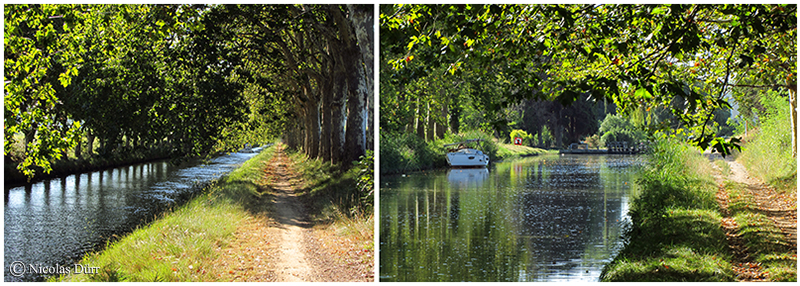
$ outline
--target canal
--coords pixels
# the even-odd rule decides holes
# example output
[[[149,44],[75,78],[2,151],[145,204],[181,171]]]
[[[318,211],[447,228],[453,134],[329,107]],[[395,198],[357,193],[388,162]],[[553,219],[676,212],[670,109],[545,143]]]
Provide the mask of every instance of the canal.
[[[234,153],[216,158],[205,164],[192,164],[185,166],[176,166],[164,161],[152,162],[57,178],[5,190],[4,221],[4,261],[5,281],[42,281],[47,275],[32,273],[29,269],[56,269],[60,266],[70,268],[88,252],[99,249],[110,240],[114,240],[158,216],[165,211],[187,200],[199,191],[201,186],[230,172],[255,155],[255,153]]]
[[[413,173],[396,176],[382,176],[380,182],[380,281],[597,281],[604,265],[611,261],[622,245],[620,238],[637,176],[637,169],[642,166],[643,157],[626,155],[548,155],[506,162],[493,163],[488,169],[455,169]]]

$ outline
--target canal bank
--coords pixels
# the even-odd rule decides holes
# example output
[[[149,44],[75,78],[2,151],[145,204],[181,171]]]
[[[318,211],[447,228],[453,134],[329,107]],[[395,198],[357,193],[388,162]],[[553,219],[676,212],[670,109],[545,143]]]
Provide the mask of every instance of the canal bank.
[[[403,134],[395,135],[381,134],[380,175],[400,174],[408,172],[439,169],[449,167],[446,158],[447,150],[443,145],[463,141],[467,139],[481,139],[484,143],[481,151],[490,156],[490,162],[494,162],[555,153],[559,151],[548,150],[526,146],[500,143],[498,139],[479,131],[470,131],[460,135],[446,134],[444,139],[439,139],[428,142],[413,134]]]
[[[164,160],[72,175],[5,189],[4,214],[4,261],[6,281],[40,281],[48,276],[36,271],[16,271],[12,264],[26,265],[26,269],[37,268],[48,269],[57,265],[71,265],[81,259],[86,253],[102,249],[109,243],[140,226],[148,224],[163,213],[183,204],[202,192],[204,186],[237,168],[256,154],[233,153],[212,159],[205,164],[184,164],[178,167]]]
[[[602,281],[616,282],[645,281],[796,281],[796,193],[784,194],[762,183],[743,181],[735,177],[753,179],[746,175],[741,166],[729,158],[710,161],[693,147],[675,142],[657,142],[639,182],[640,190],[631,205],[631,228],[625,234],[626,246],[602,272]]]
[[[127,153],[112,155],[104,157],[100,156],[94,156],[79,158],[63,158],[50,163],[52,170],[48,173],[44,173],[41,168],[36,168],[36,174],[30,179],[17,169],[18,162],[10,161],[7,156],[4,166],[4,184],[6,187],[15,186],[20,186],[45,180],[68,176],[75,174],[105,170],[112,168],[117,168],[121,167],[165,160],[170,158],[170,151],[166,148],[153,148],[155,149],[131,151]]]
[[[321,223],[310,216],[298,197],[308,187],[304,181],[304,168],[282,150],[282,143],[275,147],[266,149],[230,174],[208,186],[202,194],[183,206],[163,215],[149,225],[140,228],[111,244],[104,251],[88,254],[79,264],[99,267],[99,273],[90,275],[73,275],[57,278],[62,281],[294,281],[292,277],[308,281],[366,281],[371,280],[372,232],[370,216],[358,221],[342,219],[333,223]],[[303,262],[299,264],[286,264],[284,258]]]

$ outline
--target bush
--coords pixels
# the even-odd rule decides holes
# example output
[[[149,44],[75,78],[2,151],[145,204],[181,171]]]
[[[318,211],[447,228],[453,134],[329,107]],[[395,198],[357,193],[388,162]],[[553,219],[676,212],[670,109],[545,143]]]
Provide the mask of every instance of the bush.
[[[533,136],[522,130],[516,129],[511,131],[510,135],[511,143],[514,144],[514,139],[518,137],[522,139],[523,140],[522,145],[529,146],[531,146],[532,142],[531,141],[533,138]]]
[[[381,134],[380,163],[380,170],[381,174],[399,173],[404,172],[432,168],[438,166],[445,166],[444,151],[443,147],[436,149],[433,148],[421,138],[413,134],[402,133],[402,134],[391,135]]]
[[[615,114],[608,114],[603,121],[598,132],[601,134],[601,141],[606,143],[611,142],[625,141],[629,143],[630,146],[637,144],[646,139],[645,133],[637,128],[627,119]]]
[[[483,139],[480,150],[489,155],[491,160],[497,159],[498,148],[492,136],[486,133],[479,131],[469,131],[459,134],[453,134],[449,132],[445,134],[444,139],[439,139],[429,142],[426,141],[413,134],[404,133],[398,134],[381,134],[380,147],[380,174],[392,174],[427,169],[447,167],[445,156],[446,149],[443,145],[458,142],[470,139]]]

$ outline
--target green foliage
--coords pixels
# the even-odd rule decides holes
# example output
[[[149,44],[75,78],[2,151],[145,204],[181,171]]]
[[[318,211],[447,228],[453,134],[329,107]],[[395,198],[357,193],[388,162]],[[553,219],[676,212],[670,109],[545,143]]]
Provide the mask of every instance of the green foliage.
[[[690,143],[703,149],[711,148],[724,154],[737,146],[735,142],[715,139],[716,129],[712,121],[716,110],[732,108],[724,95],[745,85],[789,89],[796,83],[796,5],[517,5],[493,5],[381,5],[382,59],[389,77],[397,78],[392,84],[403,86],[411,80],[442,72],[473,82],[475,102],[480,102],[486,125],[499,130],[502,126],[494,121],[501,110],[524,99],[555,100],[565,105],[578,102],[587,93],[592,101],[612,101],[622,114],[629,114],[643,106],[667,107],[673,115],[673,122],[658,122],[649,129],[650,133],[680,127],[695,135]]]
[[[599,129],[598,133],[601,137],[600,140],[606,143],[610,142],[627,141],[630,147],[646,139],[645,133],[635,126],[627,119],[619,115],[613,114],[608,114],[602,122]]]
[[[543,126],[542,129],[541,133],[538,134],[533,137],[534,142],[542,142],[543,145],[540,147],[544,147],[546,148],[551,146],[555,139],[550,130],[547,126]]]
[[[424,169],[446,166],[446,161],[444,155],[444,149],[440,146],[437,148],[435,143],[428,144],[424,140],[413,134],[402,134],[394,135],[381,133],[380,164],[380,170],[381,174],[387,174],[407,172]]]
[[[367,16],[371,10],[359,6],[327,5],[303,6],[317,12],[305,14],[305,21],[286,21],[292,12],[298,14],[302,7],[289,5],[19,5],[5,5],[5,73],[4,154],[17,161],[19,170],[30,178],[38,171],[50,172],[52,162],[61,159],[63,153],[76,147],[87,135],[99,141],[98,153],[102,156],[160,145],[170,146],[174,158],[208,156],[240,148],[244,143],[264,144],[297,124],[295,119],[306,115],[299,106],[308,99],[299,89],[319,91],[322,79],[354,80],[345,84],[350,90],[329,90],[328,95],[345,94],[352,98],[365,99],[368,85],[363,76],[345,77],[342,72],[361,74],[370,68],[357,64],[363,61],[352,25],[360,21],[344,17]],[[311,47],[297,46],[295,37],[317,37],[308,30],[320,28],[310,22],[334,26],[320,32],[327,42],[314,48],[332,53],[334,57],[349,56],[336,62],[350,65],[331,72],[332,66],[308,52]],[[347,133],[363,129],[358,116],[352,116],[346,121],[356,126],[347,128]],[[352,105],[356,100],[336,100],[337,106],[326,106],[320,110],[340,109],[345,101]],[[362,145],[358,148],[348,148],[348,153],[356,159]],[[12,146],[19,146],[19,134],[25,150],[12,150]]]
[[[753,175],[767,182],[771,183],[782,190],[794,190],[796,185],[797,162],[791,155],[791,126],[787,125],[785,121],[789,118],[788,99],[775,92],[766,92],[761,95],[760,101],[765,109],[757,114],[760,120],[760,125],[758,129],[750,125],[750,132],[755,133],[754,138],[746,144],[739,159]],[[786,185],[781,182],[787,181],[791,183]]]
[[[360,158],[362,159],[354,164],[354,168],[358,170],[357,182],[356,183],[358,189],[361,194],[361,198],[362,204],[368,208],[373,205],[374,199],[374,158],[372,150],[367,150],[366,154]]]
[[[522,139],[523,140],[522,145],[530,146],[532,144],[531,140],[533,139],[533,136],[522,130],[516,129],[511,131],[510,135],[510,139],[513,145],[513,143],[514,139],[518,137]]]

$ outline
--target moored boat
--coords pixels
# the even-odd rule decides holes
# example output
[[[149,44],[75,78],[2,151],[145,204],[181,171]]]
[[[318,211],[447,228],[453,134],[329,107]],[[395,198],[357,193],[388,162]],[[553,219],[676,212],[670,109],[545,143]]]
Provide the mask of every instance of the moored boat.
[[[465,141],[444,145],[445,149],[454,145],[456,147],[448,149],[446,156],[448,164],[453,167],[484,167],[488,165],[489,161],[489,156],[474,146],[479,144],[484,140],[480,139],[471,139]]]

